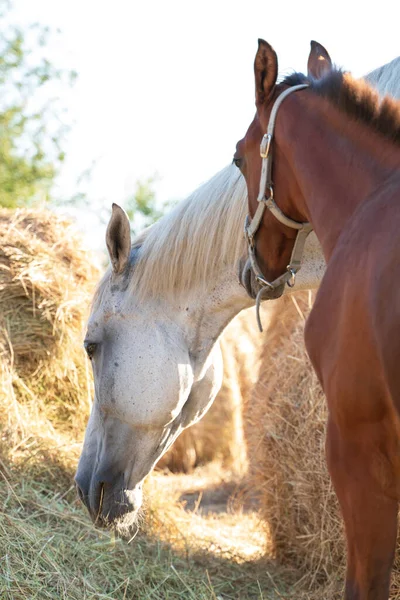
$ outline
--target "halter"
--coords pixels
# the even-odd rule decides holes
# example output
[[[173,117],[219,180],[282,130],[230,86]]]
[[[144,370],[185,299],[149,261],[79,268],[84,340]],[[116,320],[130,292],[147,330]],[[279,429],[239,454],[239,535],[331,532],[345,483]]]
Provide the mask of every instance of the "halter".
[[[308,87],[307,83],[288,88],[277,98],[272,109],[267,131],[264,135],[260,145],[260,155],[262,159],[262,169],[261,173],[257,209],[252,220],[248,214],[245,220],[245,235],[248,246],[250,263],[256,279],[262,287],[259,291],[256,298],[256,312],[258,325],[261,332],[263,331],[259,312],[262,299],[269,292],[286,283],[290,287],[295,286],[295,277],[301,266],[301,259],[306,239],[313,228],[311,224],[307,222],[302,223],[292,220],[284,214],[274,201],[273,184],[271,176],[272,170],[272,155],[271,148],[277,112],[284,99],[291,93]],[[255,235],[259,228],[266,208],[268,208],[277,220],[283,224],[298,231],[289,264],[286,268],[286,272],[281,275],[271,282],[266,280],[258,264],[256,256]]]

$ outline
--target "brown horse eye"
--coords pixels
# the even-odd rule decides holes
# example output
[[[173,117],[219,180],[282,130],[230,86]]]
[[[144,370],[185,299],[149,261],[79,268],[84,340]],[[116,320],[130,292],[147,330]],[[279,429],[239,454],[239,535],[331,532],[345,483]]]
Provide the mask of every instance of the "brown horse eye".
[[[97,347],[97,344],[95,343],[85,343],[84,346],[87,354],[90,360],[91,360],[94,354]]]
[[[234,157],[232,163],[233,161],[233,165],[234,163],[236,167],[240,170],[241,168],[242,163],[242,159],[240,158],[238,158]]]

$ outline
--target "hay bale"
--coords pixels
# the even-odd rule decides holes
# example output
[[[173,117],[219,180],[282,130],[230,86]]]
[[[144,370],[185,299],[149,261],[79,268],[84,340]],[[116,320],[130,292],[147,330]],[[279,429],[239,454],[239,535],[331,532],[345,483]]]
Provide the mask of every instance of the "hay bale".
[[[190,472],[195,467],[214,460],[220,460],[225,467],[232,469],[239,474],[243,473],[247,466],[247,454],[243,431],[243,421],[242,417],[243,405],[249,399],[251,390],[258,377],[259,360],[263,339],[257,327],[254,309],[249,309],[242,312],[231,322],[222,335],[221,341],[224,369],[223,384],[211,408],[201,421],[181,434],[172,447],[158,463],[158,468],[167,468],[174,472]],[[263,311],[266,323],[271,309],[269,307]]]
[[[33,435],[32,431],[34,427],[39,438],[53,435],[55,426],[61,430],[82,434],[92,393],[90,372],[82,347],[84,328],[93,291],[100,274],[92,257],[75,231],[71,223],[47,210],[0,210],[0,397],[2,437],[8,446],[18,445],[19,441]]]
[[[324,450],[327,410],[324,396],[306,353],[303,338],[304,322],[311,306],[307,292],[296,295],[296,305],[289,297],[278,302],[266,336],[266,343],[261,356],[260,377],[254,389],[251,403],[247,406],[246,423],[246,437],[249,448],[250,474],[250,486],[257,489],[263,518],[271,536],[275,555],[279,562],[298,570],[304,587],[308,589],[336,580],[341,581],[343,574],[345,547],[341,520],[337,500],[330,481],[325,462]]]
[[[326,400],[306,353],[303,336],[305,320],[313,302],[307,292],[295,296],[296,306],[291,298],[285,298],[276,303],[275,313],[271,318],[261,358],[260,377],[254,388],[251,401],[247,406],[245,418],[245,433],[248,446],[249,467],[249,485],[252,491],[257,490],[263,520],[271,538],[274,553],[279,563],[296,570],[298,582],[296,588],[298,598],[339,600],[342,596],[345,567],[346,547],[342,519],[337,499],[330,480],[325,461],[325,430],[327,418]],[[400,553],[398,548],[392,582],[392,599],[400,600]]]

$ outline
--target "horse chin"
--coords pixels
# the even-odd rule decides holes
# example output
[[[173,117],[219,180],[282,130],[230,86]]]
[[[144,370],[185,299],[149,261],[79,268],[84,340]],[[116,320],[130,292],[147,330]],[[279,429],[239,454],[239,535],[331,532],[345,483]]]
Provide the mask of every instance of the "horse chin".
[[[248,259],[240,262],[239,267],[239,279],[240,283],[245,289],[248,295],[253,299],[255,299],[260,288],[260,286],[256,280],[252,268]]]
[[[262,297],[262,300],[269,300],[276,299],[282,296],[285,288],[284,284],[281,285],[275,288],[270,291],[268,291],[260,285],[256,279],[249,259],[247,259],[243,266],[240,270],[240,274],[239,276],[241,285],[244,287],[247,293],[252,299],[256,299],[257,295],[261,289],[265,290]]]
[[[119,537],[126,538],[132,538],[136,533],[138,529],[137,523],[140,516],[142,503],[142,489],[141,485],[132,490],[124,489],[114,490],[110,493],[104,493],[104,497],[100,511],[95,515],[90,511],[93,522],[96,528],[113,530]]]
[[[119,538],[131,540],[135,536],[139,529],[138,522],[140,518],[140,510],[134,510],[133,512],[127,513],[121,517],[116,519],[108,528],[113,530]]]

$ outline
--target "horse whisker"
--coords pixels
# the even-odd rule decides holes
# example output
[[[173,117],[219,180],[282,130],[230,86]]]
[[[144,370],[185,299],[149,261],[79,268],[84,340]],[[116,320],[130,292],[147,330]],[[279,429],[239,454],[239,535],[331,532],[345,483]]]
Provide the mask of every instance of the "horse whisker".
[[[95,526],[100,518],[100,514],[102,510],[103,505],[104,493],[104,485],[103,483],[101,484],[100,497],[99,506],[95,521],[94,525],[95,523]]]

